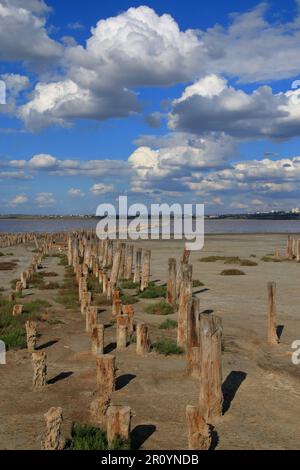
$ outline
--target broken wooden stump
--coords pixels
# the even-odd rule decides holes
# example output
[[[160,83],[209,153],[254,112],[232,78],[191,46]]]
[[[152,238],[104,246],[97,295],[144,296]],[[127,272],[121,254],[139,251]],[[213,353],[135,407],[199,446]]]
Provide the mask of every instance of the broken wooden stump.
[[[128,320],[127,323],[128,331],[128,335],[130,335],[133,333],[134,327],[133,322],[134,314],[134,310],[132,305],[131,304],[127,304],[122,306],[122,314],[126,316],[127,316]]]
[[[189,405],[187,405],[186,410],[186,417],[188,432],[188,446],[190,450],[209,450],[211,446],[212,439],[210,430],[209,426],[201,415],[198,407]]]
[[[86,310],[86,332],[90,333],[97,324],[98,315],[98,311],[99,307],[95,306],[88,306]]]
[[[61,429],[63,418],[62,407],[51,407],[48,411],[44,416],[46,421],[46,431],[41,443],[41,450],[60,450],[64,448],[64,443],[61,437]]]
[[[33,375],[33,389],[35,390],[39,390],[43,389],[46,385],[47,366],[46,363],[46,353],[41,351],[36,352],[32,353]]]
[[[117,349],[119,349],[126,348],[127,346],[128,328],[127,325],[118,324],[116,330],[116,343]]]
[[[141,281],[141,285],[140,289],[142,293],[148,286],[150,281],[150,264],[151,254],[151,250],[144,250],[143,255],[143,263]]]
[[[112,317],[115,317],[121,313],[121,304],[120,291],[117,289],[115,289],[112,293]]]
[[[21,304],[15,304],[13,307],[12,317],[13,316],[17,316],[22,314],[23,309],[23,305]]]
[[[113,391],[115,390],[116,374],[115,360],[115,356],[107,354],[108,355],[98,355],[96,358],[96,368],[97,388],[100,396],[104,397],[105,396],[110,396]]]
[[[35,350],[37,338],[37,323],[33,321],[28,321],[25,323],[27,342],[27,348],[29,352],[33,352]]]
[[[105,395],[106,396],[99,396],[92,401],[90,407],[90,414],[91,420],[97,424],[98,425],[103,425],[105,421],[107,411],[111,401],[109,396]]]
[[[139,355],[144,355],[150,352],[151,345],[149,335],[149,329],[147,324],[143,323],[139,323],[137,324],[136,333],[136,353]]]
[[[206,421],[210,422],[211,420],[222,416],[223,401],[222,384],[222,353],[221,349],[222,329],[221,319],[213,314],[201,314],[199,324],[199,361],[200,365],[199,384],[200,389],[199,398],[199,409],[200,414]]]
[[[118,438],[120,438],[128,441],[130,436],[131,420],[131,408],[127,406],[121,406],[113,405],[108,408],[106,415],[107,417],[107,439],[109,444],[111,444]]]
[[[91,340],[91,344],[92,354],[97,356],[98,355],[102,355],[104,352],[104,325],[100,324],[97,325],[92,328]]]
[[[269,282],[267,288],[268,286],[268,324],[267,339],[269,344],[274,345],[279,343],[279,339],[277,334],[276,317],[275,295],[276,291],[276,283],[272,282]]]
[[[15,286],[15,290],[17,293],[21,293],[22,294],[23,285],[21,281],[17,281]]]

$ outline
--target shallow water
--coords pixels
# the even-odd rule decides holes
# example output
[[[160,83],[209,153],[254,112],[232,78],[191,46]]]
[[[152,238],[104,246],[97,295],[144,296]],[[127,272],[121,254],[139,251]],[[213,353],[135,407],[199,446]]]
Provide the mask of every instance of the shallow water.
[[[230,233],[300,233],[300,220],[239,220],[222,219],[218,220],[205,220],[205,234]],[[69,231],[81,229],[95,229],[98,221],[94,219],[63,219],[0,219],[0,232],[52,232]]]

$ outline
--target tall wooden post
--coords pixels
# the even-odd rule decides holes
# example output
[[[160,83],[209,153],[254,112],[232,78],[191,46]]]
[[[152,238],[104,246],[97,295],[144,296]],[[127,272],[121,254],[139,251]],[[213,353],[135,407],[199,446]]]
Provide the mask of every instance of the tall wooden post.
[[[150,350],[151,345],[150,344],[149,331],[148,327],[149,326],[144,323],[139,323],[137,324],[136,335],[136,351],[138,355],[143,355],[147,354]]]
[[[98,355],[96,358],[97,385],[99,395],[103,396],[110,396],[115,389],[116,373],[115,360],[115,356],[107,354],[105,355]]]
[[[104,326],[103,324],[99,324],[95,326],[94,326],[92,330],[91,339],[92,354],[96,356],[98,355],[102,355],[104,352]]]
[[[134,283],[140,284],[141,280],[141,265],[142,255],[142,251],[140,248],[136,250],[135,264],[134,275]]]
[[[268,343],[274,345],[274,344],[278,344],[278,339],[276,325],[276,309],[275,302],[276,284],[273,282],[269,282],[268,285],[268,339]]]
[[[223,400],[222,387],[222,365],[221,348],[222,328],[221,319],[215,315],[209,314],[201,314],[199,324],[199,342],[200,376],[199,385],[200,389],[199,398],[199,414],[208,422],[222,415]]]
[[[143,257],[142,280],[141,278],[141,291],[143,291],[148,287],[150,280],[150,264],[151,254],[151,250],[144,250]]]
[[[187,348],[187,338],[188,318],[190,311],[192,307],[192,265],[184,265],[183,278],[180,290],[180,294],[178,312],[178,319],[177,340],[177,344],[183,348]]]
[[[168,303],[175,307],[176,305],[177,300],[176,293],[176,259],[171,257],[168,261],[168,271],[167,292],[167,297],[166,299]]]
[[[130,280],[132,277],[133,256],[134,250],[133,244],[127,244],[126,247],[125,266],[124,277],[126,280]]]
[[[130,436],[131,418],[131,408],[127,406],[121,406],[113,405],[108,407],[107,414],[107,439],[109,444],[112,444],[115,439],[119,437],[119,438],[124,439],[128,441]]]

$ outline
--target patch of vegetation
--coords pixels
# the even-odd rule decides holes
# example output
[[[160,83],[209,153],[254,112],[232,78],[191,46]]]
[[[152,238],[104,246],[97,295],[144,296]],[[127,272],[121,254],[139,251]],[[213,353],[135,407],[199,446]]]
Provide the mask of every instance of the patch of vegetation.
[[[67,255],[63,254],[59,254],[58,256],[60,259],[58,263],[58,265],[63,266],[68,266],[68,260]]]
[[[41,274],[45,277],[57,277],[58,275],[58,273],[54,272],[44,272]]]
[[[223,256],[218,256],[210,255],[212,256],[203,257],[199,259],[199,261],[204,262],[211,262],[222,261],[227,258]]]
[[[227,270],[223,270],[220,274],[220,275],[227,276],[240,275],[244,275],[246,274],[242,271],[238,269],[225,269]]]
[[[100,293],[102,294],[95,294],[93,297],[92,301],[92,305],[97,305],[110,306],[112,303],[113,302],[109,299],[108,299],[106,294]]]
[[[122,292],[120,297],[123,304],[134,304],[138,302],[138,300],[135,296],[126,294]]]
[[[133,333],[130,338],[130,342],[133,344],[136,344],[137,340],[136,333]]]
[[[12,312],[15,302],[13,302],[0,298],[0,339],[5,342],[7,349],[21,349],[26,347],[26,339],[25,322],[28,320],[41,320],[40,313],[41,309],[45,306],[50,306],[48,302],[39,300],[30,302],[23,305],[23,311],[22,315],[16,316],[12,316]]]
[[[4,256],[4,253],[2,252],[0,252],[0,257]]]
[[[193,280],[192,283],[192,287],[195,288],[204,286],[204,283],[198,280]]]
[[[139,283],[136,283],[131,280],[126,280],[124,279],[119,281],[118,286],[119,287],[122,289],[138,289],[139,287]]]
[[[65,324],[63,321],[56,318],[49,318],[47,321],[48,324],[50,325]]]
[[[162,354],[167,356],[170,355],[179,355],[183,353],[185,351],[181,347],[177,345],[177,343],[173,340],[169,338],[161,338],[153,344],[153,348],[157,353]]]
[[[229,257],[225,257],[224,260],[224,264],[240,264],[241,261],[239,257],[237,256],[233,256]]]
[[[130,442],[124,440],[120,438],[116,438],[114,442],[110,445],[108,443],[106,433],[102,429],[98,428],[88,425],[74,424],[72,429],[71,440],[68,447],[72,450],[130,450]]]
[[[240,266],[257,266],[258,264],[259,263],[246,259],[242,259],[240,262]]]
[[[150,314],[159,315],[166,315],[173,314],[174,312],[174,307],[166,302],[165,301],[161,301],[154,304],[147,305],[144,309],[146,313]]]
[[[276,257],[273,255],[266,255],[262,257],[261,260],[265,262],[279,262],[283,261],[283,259]]]
[[[49,308],[52,306],[51,305],[48,301],[41,299],[37,299],[30,302],[27,302],[23,304],[23,313],[26,314],[38,314],[42,312],[45,308]],[[28,320],[28,319],[29,318],[25,319]]]
[[[250,254],[250,258],[256,258],[256,254]]]
[[[159,329],[164,329],[168,330],[177,328],[178,324],[177,321],[170,319],[168,319],[166,320],[160,324]]]
[[[17,267],[17,263],[16,262],[12,262],[11,260],[11,262],[7,261],[8,262],[0,262],[0,270],[3,271],[7,271],[12,270]]]
[[[139,295],[140,298],[154,298],[165,297],[166,295],[166,286],[158,286],[153,283],[149,283],[148,287],[142,292]]]
[[[48,290],[59,289],[60,287],[59,283],[57,282],[49,281],[51,282],[46,282],[43,287],[43,289]]]
[[[78,288],[75,275],[71,267],[66,267],[63,283],[58,295],[57,302],[64,306],[66,309],[75,310],[79,308],[78,292]]]
[[[89,273],[87,277],[87,287],[88,291],[90,291],[95,294],[97,293],[101,294],[103,292],[103,288],[102,284],[100,284],[98,279],[91,273]]]

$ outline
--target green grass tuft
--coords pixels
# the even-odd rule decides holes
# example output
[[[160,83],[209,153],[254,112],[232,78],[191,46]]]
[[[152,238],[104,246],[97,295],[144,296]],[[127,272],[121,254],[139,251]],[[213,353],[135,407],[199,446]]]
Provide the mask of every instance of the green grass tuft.
[[[118,287],[120,287],[122,289],[138,289],[139,287],[139,283],[136,283],[131,280],[127,280],[123,279],[125,280],[120,280],[118,283]]]
[[[159,329],[166,329],[168,330],[177,328],[178,324],[177,321],[169,319],[166,320],[160,324]]]
[[[166,286],[157,286],[153,283],[150,283],[148,287],[142,292],[139,295],[140,298],[154,298],[165,297],[166,295]]]
[[[72,450],[130,450],[130,443],[118,437],[109,447],[107,437],[105,432],[99,428],[88,425],[74,424],[72,429],[71,440],[69,447]]]
[[[145,312],[149,314],[160,315],[166,315],[173,314],[174,312],[174,307],[166,302],[165,301],[161,301],[154,304],[151,304],[144,307]]]
[[[177,344],[175,341],[169,338],[162,338],[157,341],[153,344],[153,348],[157,353],[162,354],[167,356],[170,355],[178,355],[184,353],[183,349],[179,346]]]
[[[241,275],[245,275],[246,274],[242,271],[238,269],[226,269],[228,270],[223,270],[220,274],[220,275],[227,276]]]

